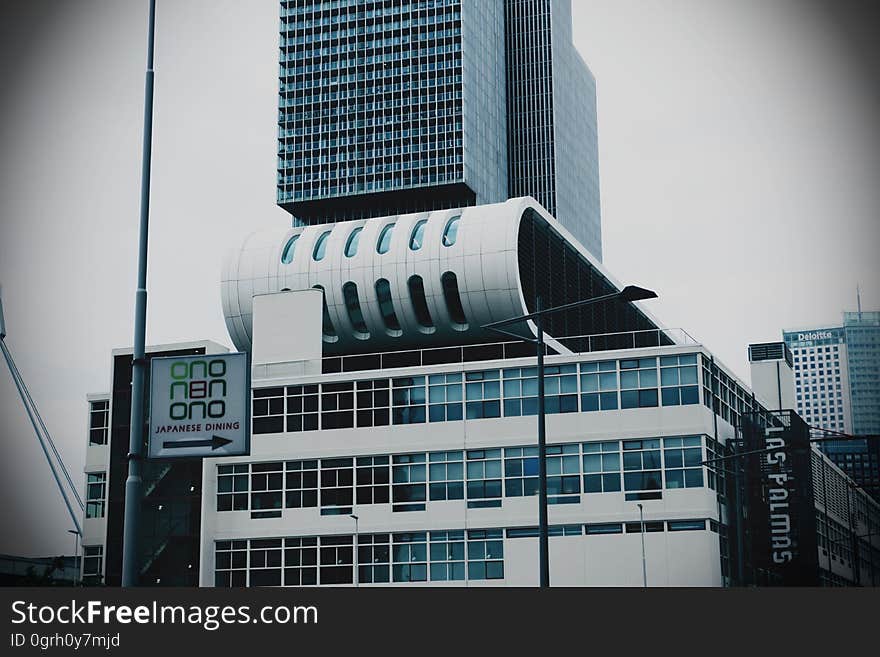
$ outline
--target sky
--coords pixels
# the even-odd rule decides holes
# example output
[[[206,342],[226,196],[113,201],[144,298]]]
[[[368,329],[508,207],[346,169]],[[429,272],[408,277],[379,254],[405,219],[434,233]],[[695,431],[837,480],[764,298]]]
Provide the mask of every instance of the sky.
[[[861,284],[864,309],[880,309],[879,221],[880,133],[876,53],[868,47],[872,22],[834,6],[795,0],[573,0],[574,42],[597,78],[604,263],[619,281],[653,288],[660,296],[647,307],[668,327],[684,329],[748,382],[747,343],[779,339],[782,328],[835,324],[842,310],[855,308],[856,285]],[[131,345],[136,267],[147,11],[147,0],[17,0],[0,5],[0,270],[9,347],[70,470],[81,485],[87,433],[86,393],[110,390],[110,349]],[[250,231],[288,225],[289,217],[275,205],[278,7],[276,0],[157,0],[156,79],[150,231],[148,344],[209,339],[231,346],[222,317],[219,289],[221,257]],[[1,480],[0,553],[39,555],[72,553],[71,525],[5,366],[0,372],[0,437],[5,448]]]

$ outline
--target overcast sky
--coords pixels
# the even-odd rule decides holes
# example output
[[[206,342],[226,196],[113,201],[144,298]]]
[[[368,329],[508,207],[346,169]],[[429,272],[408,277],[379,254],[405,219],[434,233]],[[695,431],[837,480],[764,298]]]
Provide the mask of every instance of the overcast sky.
[[[597,77],[604,262],[620,281],[655,288],[661,297],[649,306],[666,326],[684,328],[746,381],[748,342],[779,339],[781,328],[839,322],[841,310],[855,307],[855,287],[861,282],[863,307],[880,308],[877,249],[880,167],[876,70],[859,47],[873,22],[850,20],[801,0],[574,0],[575,43]],[[110,350],[132,342],[147,0],[73,0],[47,3],[22,0],[3,3],[0,16],[0,272],[10,347],[71,470],[82,481],[87,421],[86,394],[110,389]],[[150,247],[148,343],[208,339],[230,345],[218,299],[221,256],[250,230],[288,224],[288,216],[274,205],[278,10],[276,0],[159,0],[157,15],[155,119]],[[5,367],[0,372],[0,429],[4,447],[0,552],[22,554],[72,553],[68,519]]]

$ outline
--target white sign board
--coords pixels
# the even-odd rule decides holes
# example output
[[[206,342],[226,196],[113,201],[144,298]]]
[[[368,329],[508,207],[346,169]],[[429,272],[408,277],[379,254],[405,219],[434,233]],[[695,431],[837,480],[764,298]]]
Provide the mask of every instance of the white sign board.
[[[158,358],[151,359],[151,383],[149,445],[148,456],[155,459],[212,457],[248,455],[250,451],[250,380],[247,353],[231,353],[227,354]]]

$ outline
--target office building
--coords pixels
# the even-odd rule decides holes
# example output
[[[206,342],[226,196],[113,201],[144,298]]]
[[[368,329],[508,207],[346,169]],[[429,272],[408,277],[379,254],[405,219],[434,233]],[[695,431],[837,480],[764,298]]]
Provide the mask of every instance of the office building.
[[[857,435],[880,435],[880,311],[868,312],[844,312],[843,328],[847,348],[850,400],[852,416],[852,432]]]
[[[868,438],[822,442],[821,447],[855,482],[880,501],[880,447],[875,436],[880,435],[880,312],[845,312],[842,325],[785,330],[782,337],[793,353],[798,412],[818,431],[825,431],[828,436],[840,433]]]
[[[130,432],[132,359],[132,349],[117,349],[112,352],[111,393],[90,394],[88,398],[88,443],[85,468],[86,480],[85,511],[82,527],[82,584],[117,586],[121,584],[123,527]],[[138,586],[194,586],[198,583],[201,491],[201,466],[197,461],[157,462],[146,460],[143,471],[143,495],[138,542],[140,570]],[[228,350],[210,340],[147,348],[146,358],[222,353]]]
[[[841,327],[837,326],[783,331],[783,340],[791,351],[794,365],[797,412],[812,426],[847,433],[852,432],[850,395],[845,334]]]
[[[595,78],[573,44],[571,0],[505,0],[509,196],[533,196],[600,261],[602,256],[601,236],[596,87]]]
[[[144,582],[174,581],[204,586],[397,585],[480,586],[537,584],[538,455],[536,449],[537,376],[533,346],[485,334],[481,324],[534,308],[527,300],[545,294],[551,304],[620,290],[612,276],[533,199],[512,199],[504,203],[431,213],[423,227],[410,216],[385,217],[271,232],[249,240],[226,259],[222,303],[233,340],[251,352],[252,365],[252,442],[249,456],[204,459],[195,473],[180,461],[182,482],[157,498],[148,483],[144,509],[154,507],[149,523],[168,535],[174,513],[165,517],[165,503],[180,495],[185,509],[177,557],[162,562],[164,539],[144,541]],[[880,580],[880,508],[819,450],[802,450],[808,427],[789,411],[771,413],[712,353],[681,330],[663,329],[641,305],[619,301],[596,304],[547,322],[546,388],[551,585],[643,586],[642,536],[648,586],[721,586],[729,584],[870,584]],[[739,522],[742,517],[760,518],[767,479],[761,460],[749,462],[749,486],[736,495],[731,460],[715,460],[768,438],[800,448],[790,501],[792,511],[783,537],[772,514],[766,527]],[[119,505],[126,472],[108,461],[110,446],[89,447],[89,474],[109,473],[104,488],[88,495],[87,505]],[[105,541],[88,520],[84,547],[107,555],[105,582],[119,582],[108,562],[119,549],[120,524],[103,523]],[[126,422],[125,385],[108,397],[92,399],[94,413],[112,412],[93,421],[96,429]],[[783,543],[791,565],[776,567],[770,551]],[[193,345],[160,347],[161,352],[186,353]],[[191,566],[198,570],[195,580],[184,578]]]
[[[338,0],[281,0],[277,202],[294,217],[295,226],[502,202],[509,197],[532,195],[597,257],[601,258],[595,80],[572,44],[570,0],[408,0],[401,2]]]

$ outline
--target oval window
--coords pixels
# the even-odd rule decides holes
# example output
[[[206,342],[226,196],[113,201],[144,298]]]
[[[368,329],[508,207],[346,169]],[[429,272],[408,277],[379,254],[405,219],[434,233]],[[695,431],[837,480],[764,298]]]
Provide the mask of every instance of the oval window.
[[[322,331],[325,336],[329,338],[335,338],[337,335],[335,328],[330,317],[326,297],[326,293],[324,289],[321,285],[313,285],[314,289],[319,289],[322,293],[323,304],[322,315]]]
[[[348,282],[343,286],[343,296],[350,322],[357,333],[364,334],[369,338],[369,332],[365,322],[362,310],[359,301],[356,283]]]
[[[346,243],[344,251],[345,256],[350,258],[356,255],[358,247],[360,233],[362,232],[362,227],[358,227],[352,231]]]
[[[382,254],[386,253],[390,250],[392,232],[395,225],[396,224],[392,223],[385,226],[380,233],[377,243],[377,253]]]
[[[408,285],[410,296],[415,314],[420,326],[426,329],[434,329],[434,325],[427,303],[423,280],[419,275],[413,275],[408,280]]]
[[[451,319],[456,324],[466,326],[467,322],[464,311],[461,299],[456,275],[452,272],[448,271],[441,276],[441,284],[448,311]]]
[[[425,228],[428,220],[423,219],[416,224],[412,232],[409,244],[410,249],[414,252],[422,248],[423,243]]]
[[[313,252],[313,258],[315,261],[319,261],[323,259],[326,253],[326,249],[327,241],[330,235],[330,231],[326,231],[319,237],[315,244]]]
[[[449,219],[443,232],[442,241],[443,246],[450,247],[456,243],[458,226],[462,215],[458,215]]]
[[[299,233],[290,237],[282,250],[281,259],[281,264],[290,264],[293,260],[296,243],[300,236]]]
[[[386,328],[389,332],[399,333],[402,330],[394,309],[389,280],[383,278],[376,281],[375,288],[379,304],[379,308]]]

